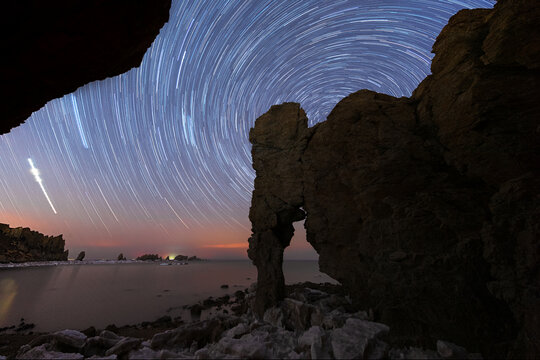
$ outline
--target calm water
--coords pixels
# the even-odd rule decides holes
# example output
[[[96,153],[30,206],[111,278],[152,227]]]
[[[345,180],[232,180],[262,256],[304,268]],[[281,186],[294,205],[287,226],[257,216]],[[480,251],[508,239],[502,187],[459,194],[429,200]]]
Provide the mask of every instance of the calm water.
[[[166,314],[167,309],[195,303],[210,296],[232,295],[236,290],[243,290],[256,280],[256,268],[248,261],[210,261],[186,265],[162,266],[156,263],[104,264],[50,266],[35,268],[0,269],[0,327],[19,323],[20,318],[24,318],[26,323],[36,323],[36,331],[51,331],[68,328],[83,329],[90,326],[103,327],[113,323],[119,326],[153,320]],[[330,277],[318,271],[317,261],[284,261],[284,271],[287,284],[304,281],[321,282],[334,282]],[[229,289],[220,289],[223,284],[229,285]]]

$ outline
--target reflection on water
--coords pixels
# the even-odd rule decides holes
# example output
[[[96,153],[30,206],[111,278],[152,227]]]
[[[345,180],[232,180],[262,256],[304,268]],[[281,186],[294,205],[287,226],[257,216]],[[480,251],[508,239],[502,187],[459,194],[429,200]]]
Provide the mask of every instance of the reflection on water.
[[[167,309],[194,303],[210,296],[221,296],[228,293],[232,295],[236,290],[243,290],[256,280],[256,268],[248,261],[210,261],[181,266],[160,266],[156,264],[107,264],[56,266],[33,268],[0,269],[0,327],[18,323],[20,318],[24,317],[27,323],[36,323],[36,331],[50,331],[67,328],[82,329],[90,326],[103,327],[109,324],[123,325],[155,319],[165,314]],[[318,272],[318,265],[316,261],[285,261],[284,268],[285,278],[288,284],[303,281],[321,282],[334,281],[327,276]],[[229,285],[229,289],[220,289],[223,284]]]
[[[10,278],[0,279],[0,325],[4,321],[6,317],[14,299],[17,293],[17,286],[14,280]]]

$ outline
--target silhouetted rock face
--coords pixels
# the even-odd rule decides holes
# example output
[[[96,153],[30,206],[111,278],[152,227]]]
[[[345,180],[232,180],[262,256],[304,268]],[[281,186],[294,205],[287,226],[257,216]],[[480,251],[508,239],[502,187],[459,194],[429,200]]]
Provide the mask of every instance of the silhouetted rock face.
[[[298,104],[274,106],[257,121],[250,135],[256,176],[250,216],[253,225],[248,254],[259,270],[257,305],[265,309],[283,298],[281,271],[282,250],[289,242],[276,240],[296,218],[277,215],[286,208],[289,215],[303,208],[306,212],[307,239],[318,252],[321,270],[338,280],[348,289],[356,305],[375,310],[376,320],[390,325],[390,335],[396,340],[433,344],[437,338],[447,339],[488,355],[539,356],[540,272],[540,217],[539,60],[538,4],[533,1],[498,1],[495,10],[463,10],[454,16],[440,34],[434,46],[433,75],[427,77],[410,98],[397,98],[363,90],[348,96],[338,104],[325,121],[310,129],[305,128],[306,119],[287,109],[294,108],[303,113]],[[261,273],[276,275],[261,278]],[[273,198],[278,205],[270,205]]]
[[[78,261],[82,261],[85,257],[85,251],[81,251],[78,255],[76,259],[74,260]]]
[[[41,261],[63,261],[67,260],[68,250],[64,250],[65,241],[63,240],[62,235],[56,236],[47,236],[35,231],[33,231],[28,228],[11,228],[6,224],[0,224],[0,262],[18,262]]]
[[[74,1],[66,0],[41,2],[24,0],[12,2],[4,2],[1,7],[2,23],[7,32],[3,39],[3,64],[1,72],[2,84],[2,107],[4,114],[0,123],[0,135],[23,122],[35,111],[40,109],[48,101],[72,92],[86,83],[121,74],[134,67],[139,66],[145,52],[169,17],[170,0],[120,1]]]
[[[149,261],[151,261],[162,260],[160,256],[156,254],[145,254],[136,258],[136,260]]]
[[[297,103],[288,103],[278,106],[272,106],[268,112],[257,119],[255,126],[250,132],[249,138],[252,145],[253,166],[257,173],[249,217],[252,223],[253,234],[249,241],[248,255],[258,269],[258,284],[256,300],[256,312],[261,316],[267,308],[275,304],[284,297],[284,279],[282,269],[283,251],[290,243],[294,230],[292,223],[304,219],[304,212],[298,208],[303,204],[303,171],[300,160],[307,144],[310,133],[307,127],[307,116]]]

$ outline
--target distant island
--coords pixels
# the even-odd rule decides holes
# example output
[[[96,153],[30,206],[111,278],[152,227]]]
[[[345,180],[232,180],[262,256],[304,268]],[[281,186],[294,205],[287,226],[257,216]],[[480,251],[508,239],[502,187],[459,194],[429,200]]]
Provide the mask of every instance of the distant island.
[[[54,236],[48,236],[27,228],[20,227],[12,228],[7,224],[0,223],[0,263],[6,263],[11,262],[16,263],[38,261],[66,261],[68,256],[68,250],[64,250],[65,242],[62,235]]]
[[[169,261],[200,261],[204,260],[195,256],[177,255],[174,259],[170,259],[169,255],[164,259],[157,254],[145,254],[136,258],[136,260],[147,261],[164,261],[162,260]]]
[[[68,261],[68,250],[64,249],[65,245],[65,241],[62,234],[55,236],[49,236],[25,227],[20,227],[12,228],[7,224],[0,223],[0,263],[24,263],[54,261]],[[141,261],[205,261],[195,255],[191,256],[183,255],[176,255],[173,259],[168,256],[163,258],[157,254],[144,254],[134,259]],[[75,261],[82,262],[86,255],[85,251],[81,251]],[[123,253],[120,253],[116,260],[121,261],[127,260]]]

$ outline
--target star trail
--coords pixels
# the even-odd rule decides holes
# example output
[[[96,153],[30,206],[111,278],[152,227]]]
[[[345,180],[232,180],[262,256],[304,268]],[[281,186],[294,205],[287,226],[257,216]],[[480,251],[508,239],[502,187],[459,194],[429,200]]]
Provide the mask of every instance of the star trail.
[[[117,77],[91,83],[64,97],[52,101],[29,118],[25,124],[0,137],[0,221],[16,226],[27,226],[50,235],[63,234],[72,255],[80,249],[96,248],[95,256],[122,251],[134,254],[143,251],[184,253],[189,252],[211,256],[218,250],[246,242],[250,232],[248,216],[254,173],[252,168],[248,133],[256,118],[268,110],[271,105],[289,101],[300,102],[312,124],[323,120],[341,98],[360,89],[369,89],[398,97],[408,96],[429,73],[432,43],[449,18],[462,8],[493,7],[493,0],[348,0],[322,1],[300,0],[194,0],[173,2],[169,20],[147,52],[140,67]],[[30,174],[28,158],[38,164],[50,198],[55,200],[55,213]],[[243,257],[245,250],[238,246],[236,253]]]

